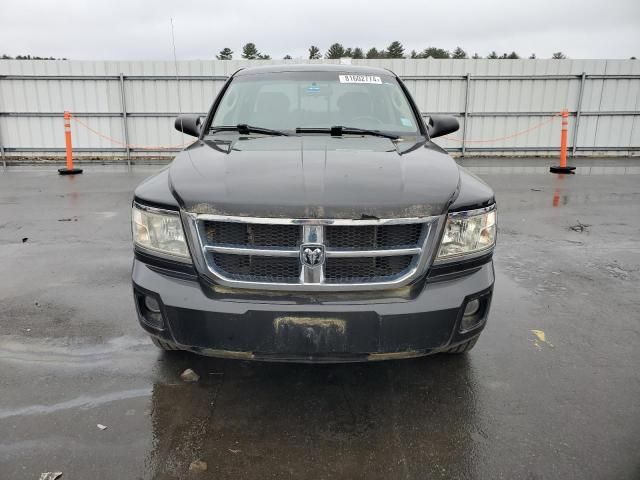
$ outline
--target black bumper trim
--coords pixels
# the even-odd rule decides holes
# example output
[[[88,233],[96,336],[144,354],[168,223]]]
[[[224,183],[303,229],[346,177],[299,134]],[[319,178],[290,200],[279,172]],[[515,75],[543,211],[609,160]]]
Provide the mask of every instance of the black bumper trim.
[[[149,268],[158,273],[170,276],[194,281],[198,279],[198,276],[196,271],[192,264],[187,264],[173,261],[153,256],[135,249],[134,251],[134,255],[136,259],[144,263]]]
[[[422,313],[394,315],[380,315],[372,311],[352,312],[300,312],[290,313],[273,311],[249,310],[241,314],[212,312],[165,306],[163,311],[168,329],[164,332],[149,331],[182,348],[207,355],[220,356],[219,352],[230,352],[238,356],[258,359],[279,358],[309,358],[319,362],[322,357],[340,358],[342,362],[351,357],[357,358],[395,356],[417,356],[448,346],[455,333],[458,324],[459,308]]]
[[[430,268],[427,277],[427,282],[433,282],[450,280],[473,273],[478,270],[484,265],[492,261],[493,255],[493,251],[479,257],[449,264],[439,265],[435,265]]]

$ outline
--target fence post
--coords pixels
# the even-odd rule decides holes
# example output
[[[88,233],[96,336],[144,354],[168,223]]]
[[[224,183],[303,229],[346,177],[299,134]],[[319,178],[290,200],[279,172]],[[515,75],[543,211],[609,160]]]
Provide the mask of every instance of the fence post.
[[[6,169],[7,167],[5,151],[2,141],[2,136],[1,127],[0,130],[0,157],[2,161],[3,167],[3,169]]]
[[[461,156],[464,157],[466,149],[466,138],[468,119],[468,109],[469,101],[470,85],[471,75],[468,73],[466,74],[465,91],[464,119],[462,135]]]
[[[127,166],[130,168],[131,164],[130,148],[129,143],[128,126],[126,100],[125,90],[124,77],[123,73],[119,73],[119,83],[121,98],[121,108],[122,112],[123,129],[127,159]]]
[[[4,169],[8,168],[7,167],[6,159],[5,150],[3,146],[2,141],[1,130],[0,132],[0,156],[2,160],[3,168]]]
[[[580,84],[578,100],[576,112],[576,117],[573,134],[572,145],[572,157],[575,157],[577,149],[578,132],[581,113],[586,74],[584,71],[581,76],[581,82]]]

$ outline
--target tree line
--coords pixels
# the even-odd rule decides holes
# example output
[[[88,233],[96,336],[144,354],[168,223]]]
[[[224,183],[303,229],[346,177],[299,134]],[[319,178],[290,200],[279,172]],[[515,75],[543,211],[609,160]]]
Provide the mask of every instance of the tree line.
[[[308,59],[338,59],[342,58],[363,59],[400,59],[404,58],[419,59],[433,58],[438,59],[517,59],[524,58],[514,51],[500,54],[494,51],[483,57],[476,53],[470,56],[459,46],[451,51],[437,47],[428,47],[419,52],[412,49],[407,55],[401,42],[395,40],[385,48],[378,49],[374,47],[369,48],[366,52],[360,47],[345,47],[339,43],[332,44],[323,55],[319,47],[313,45],[308,48]],[[242,47],[241,58],[251,60],[268,60],[272,58],[269,54],[261,53],[254,43],[249,42]],[[67,60],[67,58],[44,57],[29,55],[21,55],[11,56],[7,54],[1,54],[0,59],[35,60]],[[215,56],[219,60],[229,60],[233,59],[234,52],[226,46]],[[551,59],[564,59],[568,58],[561,50],[552,54]],[[531,59],[538,58],[534,52],[526,58]],[[293,58],[289,55],[283,57],[286,61]],[[635,60],[635,55],[629,58]]]
[[[13,59],[20,60],[67,60],[67,58],[42,57],[38,56],[26,55],[17,55],[14,57],[7,54],[2,54],[0,57],[1,60]]]
[[[335,43],[329,46],[324,55],[318,46],[313,45],[308,48],[308,59],[338,59],[342,58],[363,59],[400,59],[404,58],[419,59],[433,58],[438,59],[479,59],[483,58],[492,59],[517,59],[524,58],[514,51],[500,54],[495,51],[490,52],[485,58],[476,53],[470,56],[459,46],[451,51],[437,47],[428,47],[420,52],[413,50],[407,54],[401,42],[394,41],[385,48],[378,49],[374,47],[369,48],[366,52],[360,47],[345,47],[340,43]],[[251,60],[271,59],[271,56],[260,52],[254,43],[247,43],[242,47],[241,58]],[[219,60],[229,60],[233,59],[234,52],[226,46],[215,56]],[[561,50],[552,54],[552,59],[564,59],[568,58]],[[537,54],[533,53],[526,58],[535,59]],[[292,59],[291,55],[286,55],[283,59]]]

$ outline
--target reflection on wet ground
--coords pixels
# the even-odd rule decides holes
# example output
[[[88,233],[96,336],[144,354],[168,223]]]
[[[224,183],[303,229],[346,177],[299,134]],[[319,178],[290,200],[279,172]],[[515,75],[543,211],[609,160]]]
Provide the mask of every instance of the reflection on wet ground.
[[[184,451],[177,446],[188,444],[204,454],[217,473],[231,476],[239,468],[256,474],[267,472],[273,477],[322,478],[337,476],[348,478],[410,478],[428,475],[473,473],[474,462],[460,462],[460,458],[473,458],[473,438],[482,438],[482,432],[475,420],[476,398],[473,374],[467,358],[440,358],[429,361],[411,361],[401,367],[387,364],[313,367],[309,366],[242,364],[221,365],[217,362],[198,361],[197,368],[206,373],[204,385],[175,386],[156,385],[151,398],[154,435],[157,441],[150,456],[156,473],[180,476],[193,457],[191,449]],[[175,397],[180,392],[193,402],[186,413],[176,410]],[[173,433],[167,435],[166,426],[175,424],[176,414],[183,419]],[[460,379],[452,385],[446,380],[453,374]],[[185,453],[185,458],[170,458]]]
[[[514,167],[500,166],[480,166],[470,165],[468,169],[479,175],[495,174],[520,175],[539,175],[549,173],[549,167],[545,166],[518,166]],[[590,166],[586,167],[577,167],[575,171],[575,175],[636,175],[640,174],[640,166],[634,166],[610,167],[604,166]]]
[[[635,447],[640,430],[639,338],[640,226],[640,185],[633,174],[556,176],[546,173],[485,172],[479,174],[495,188],[499,206],[499,245],[496,255],[496,289],[489,325],[471,354],[356,365],[312,365],[266,364],[206,358],[180,352],[164,354],[155,349],[136,325],[129,283],[131,253],[129,221],[130,191],[153,168],[89,169],[72,183],[42,168],[0,173],[0,392],[0,478],[37,478],[44,471],[63,471],[64,478],[119,479],[250,478],[639,478],[640,461]],[[179,373],[190,367],[200,375],[198,383],[183,383]],[[207,473],[189,472],[190,463],[198,459],[207,463]]]
[[[557,160],[549,159],[533,159],[527,158],[506,160],[502,158],[462,158],[457,160],[459,164],[479,175],[545,175],[549,173],[549,166],[557,164]],[[640,175],[640,165],[638,165],[638,157],[631,157],[623,159],[600,158],[592,159],[587,158],[569,159],[568,163],[575,166],[575,175],[587,176],[594,175]],[[560,174],[560,177],[568,175]]]
[[[117,472],[121,479],[129,468],[146,478],[185,478],[192,460],[204,459],[217,477],[235,476],[241,470],[244,478],[284,477],[319,478],[337,476],[347,478],[419,478],[426,474],[462,476],[475,473],[479,443],[486,441],[486,433],[476,417],[479,391],[469,357],[444,356],[403,362],[354,365],[318,365],[263,364],[211,359],[182,353],[163,355],[145,347],[139,374],[151,374],[154,379],[150,387],[129,388],[101,394],[67,393],[67,400],[48,403],[46,397],[36,399],[44,404],[30,404],[27,398],[21,407],[0,410],[0,422],[13,430],[12,440],[1,443],[4,460],[14,466],[22,462],[45,466],[52,458],[55,468],[80,475],[88,465],[104,479]],[[186,368],[193,368],[200,376],[200,382],[187,385],[178,376]],[[116,460],[123,443],[130,444],[133,457]],[[80,437],[85,443],[80,452],[67,450],[69,441],[75,445]],[[38,456],[23,450],[28,444],[37,448]],[[96,430],[96,423],[107,424],[107,431]],[[119,368],[107,373],[108,377],[117,375]],[[91,459],[92,451],[103,451]],[[82,384],[92,391],[97,386]],[[131,352],[113,352],[125,356]]]

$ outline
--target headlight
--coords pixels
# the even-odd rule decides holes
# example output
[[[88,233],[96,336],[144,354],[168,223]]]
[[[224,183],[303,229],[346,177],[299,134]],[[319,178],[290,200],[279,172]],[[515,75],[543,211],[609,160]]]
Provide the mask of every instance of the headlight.
[[[449,213],[438,253],[437,260],[444,260],[460,256],[464,256],[491,249],[495,245],[497,224],[495,205],[489,209],[482,209]]]
[[[132,221],[133,237],[135,244],[143,248],[184,260],[190,260],[190,257],[181,221],[179,214],[168,211],[156,209],[144,209],[134,204],[132,215]]]

